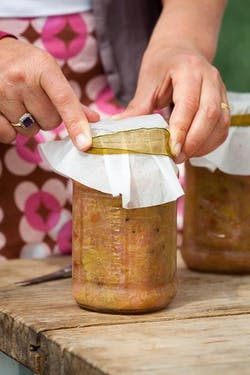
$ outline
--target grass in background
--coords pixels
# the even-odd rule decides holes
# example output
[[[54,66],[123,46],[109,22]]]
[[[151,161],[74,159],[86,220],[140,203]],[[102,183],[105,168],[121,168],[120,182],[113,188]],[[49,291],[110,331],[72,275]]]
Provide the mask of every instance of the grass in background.
[[[250,92],[250,0],[229,0],[227,8],[224,17],[222,25],[216,57],[214,61],[214,64],[220,71],[228,90],[233,91],[246,92],[246,91]]]

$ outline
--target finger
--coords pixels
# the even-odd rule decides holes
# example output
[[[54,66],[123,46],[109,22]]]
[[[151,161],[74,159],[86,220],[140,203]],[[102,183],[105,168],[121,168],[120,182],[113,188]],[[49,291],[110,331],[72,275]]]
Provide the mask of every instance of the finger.
[[[48,130],[53,129],[61,124],[62,120],[55,107],[50,100],[43,90],[38,88],[35,90],[30,89],[24,92],[24,103],[28,111],[33,114],[40,128],[44,130]],[[82,106],[83,111],[90,122],[97,122],[100,118],[99,114],[94,111],[83,105]]]
[[[214,129],[207,140],[205,141],[198,151],[197,150],[194,156],[202,156],[207,154],[211,152],[221,145],[226,139],[228,135],[228,131],[230,123],[230,116],[225,116],[223,109],[219,120]]]
[[[176,157],[180,155],[183,146],[186,138],[187,133],[191,125],[197,111],[199,107],[201,88],[202,82],[201,77],[187,71],[182,70],[174,77],[172,77],[173,85],[173,98],[174,108],[169,121],[170,139],[170,145],[172,153]]]
[[[11,124],[15,124],[18,123],[21,116],[28,112],[27,110],[22,103],[14,100],[10,100],[6,101],[2,100],[1,103],[1,107],[0,109],[3,115]],[[33,137],[40,129],[36,123],[36,121],[30,128],[26,129],[25,129],[21,127],[15,127],[15,131],[25,136],[29,137]],[[32,112],[31,115],[33,116]]]
[[[112,116],[112,119],[116,119],[118,120],[130,117],[145,115],[152,113],[154,109],[154,93],[152,92],[148,95],[143,98],[142,93],[143,89],[139,87],[138,91],[137,92],[134,97],[123,112],[119,114]]]
[[[15,140],[16,136],[16,132],[14,128],[13,128],[8,120],[1,114],[0,115],[0,142],[3,143],[7,144],[11,143]]]
[[[100,115],[96,112],[94,111],[90,108],[84,105],[82,105],[83,109],[84,112],[89,122],[96,122],[100,120]]]
[[[203,77],[203,79],[200,100],[200,104],[199,109],[195,116],[186,136],[185,143],[183,147],[182,151],[186,156],[187,158],[193,156],[200,148],[209,138],[216,126],[220,118],[221,114],[221,86],[220,81],[211,79],[211,75]]]
[[[221,107],[222,111],[221,113],[223,117],[222,118],[228,128],[230,128],[229,127],[231,123],[231,119],[230,108],[222,109]],[[228,103],[227,91],[225,86],[223,82],[221,82],[221,92],[222,102],[227,103]]]
[[[41,129],[46,130],[54,129],[55,127],[59,126],[62,121],[60,116],[51,101],[41,88],[32,89],[28,88],[23,91],[23,98],[24,104],[27,109],[35,118],[37,123]]]
[[[149,114],[153,112],[157,98],[157,84],[156,75],[154,75],[152,70],[148,71],[141,70],[139,76],[136,90],[135,94],[133,98],[130,102],[125,110],[121,113],[111,117],[114,119],[121,119],[129,117]]]
[[[231,121],[230,110],[228,109],[222,109],[221,107],[221,112],[220,119],[216,125],[211,135],[207,141],[203,144],[201,148],[197,151],[195,156],[201,156],[211,152],[221,145],[226,139],[228,135],[229,128]],[[228,103],[228,100],[225,86],[221,80],[221,94],[222,102],[227,103]]]
[[[220,114],[220,118],[209,137],[195,154],[195,156],[202,156],[207,154],[213,151],[225,141],[228,135],[228,132],[231,121],[230,110],[221,108]],[[221,102],[228,103],[226,88],[220,77],[219,76],[220,86]]]
[[[82,108],[81,104],[73,90],[62,73],[59,67],[53,63],[53,66],[49,65],[48,70],[42,72],[40,78],[40,84],[42,88],[46,93],[57,110],[63,121],[73,142],[77,148],[84,151],[88,149],[91,145],[92,141],[90,129],[88,124],[88,120]]]

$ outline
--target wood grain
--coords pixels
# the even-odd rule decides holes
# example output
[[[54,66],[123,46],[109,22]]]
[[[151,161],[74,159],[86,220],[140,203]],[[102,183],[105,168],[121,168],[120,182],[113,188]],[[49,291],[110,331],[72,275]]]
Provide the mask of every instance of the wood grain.
[[[39,369],[40,361],[44,367],[47,362],[43,358],[49,358],[52,353],[56,353],[58,359],[62,354],[65,359],[65,373],[75,375],[74,371],[70,373],[70,363],[85,366],[91,366],[91,374],[99,374],[100,370],[87,363],[83,357],[76,356],[72,359],[68,349],[54,343],[53,352],[48,342],[47,348],[44,344],[44,337],[43,333],[56,332],[76,332],[82,328],[86,329],[117,325],[137,324],[145,322],[149,322],[162,324],[168,321],[184,320],[197,317],[201,318],[242,314],[250,313],[250,276],[238,276],[203,274],[188,271],[180,258],[178,262],[178,292],[176,297],[168,308],[157,313],[134,316],[113,315],[90,312],[80,309],[71,296],[71,283],[70,279],[54,281],[27,287],[17,287],[12,283],[31,277],[39,276],[57,269],[70,263],[70,257],[41,260],[19,260],[0,263],[0,349],[36,372],[43,371]],[[56,375],[55,369],[51,372],[44,372],[45,375]],[[41,336],[43,340],[43,346],[41,346]]]
[[[53,272],[71,263],[71,257],[67,256],[59,256],[57,257],[52,257],[45,259],[40,260],[28,259],[18,259],[0,262],[0,288],[2,287],[6,288],[9,287],[13,287],[15,282],[21,281],[26,279],[43,275],[47,273]]]
[[[143,374],[166,375],[220,375],[224,373],[228,375],[249,375],[250,365],[250,315],[242,316],[233,316],[169,321],[140,323],[65,330],[44,333],[41,342],[41,347],[46,346],[51,343],[60,349],[60,355],[54,348],[50,350],[51,356],[46,364],[42,366],[46,371],[41,374],[65,375],[84,374],[94,375],[98,374],[123,375]],[[52,371],[49,365],[53,363],[61,363],[61,369]],[[70,370],[67,369],[70,362]],[[66,351],[67,355],[63,355]]]
[[[14,283],[31,277],[38,276],[54,271],[61,267],[63,267],[70,262],[69,257],[57,257],[42,261],[32,260],[14,260],[0,263],[0,349],[11,357],[17,360],[37,373],[40,371],[40,356],[36,350],[38,344],[37,337],[38,337],[36,329],[25,321],[25,316],[24,312],[31,316],[34,315],[32,311],[33,302],[32,301],[32,294],[29,293],[29,298],[26,302],[26,297],[22,293],[23,289],[14,285]]]

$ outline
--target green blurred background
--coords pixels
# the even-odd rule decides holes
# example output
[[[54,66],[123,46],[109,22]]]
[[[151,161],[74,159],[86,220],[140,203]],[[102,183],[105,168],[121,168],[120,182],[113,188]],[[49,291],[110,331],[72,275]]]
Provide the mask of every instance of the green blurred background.
[[[227,88],[228,91],[250,92],[250,0],[228,0],[228,5],[224,17],[220,34],[217,52],[214,62],[214,65],[219,69]]]

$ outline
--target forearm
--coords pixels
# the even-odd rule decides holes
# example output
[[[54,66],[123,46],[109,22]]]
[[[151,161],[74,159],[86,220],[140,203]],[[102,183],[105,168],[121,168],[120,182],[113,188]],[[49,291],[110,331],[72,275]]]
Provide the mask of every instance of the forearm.
[[[216,49],[219,31],[222,18],[226,5],[226,0],[163,0],[163,10],[152,36],[148,47],[150,47],[157,43],[157,45],[161,44],[165,47],[169,45],[170,49],[173,46],[188,49],[196,49],[206,57],[210,62],[213,59]]]

